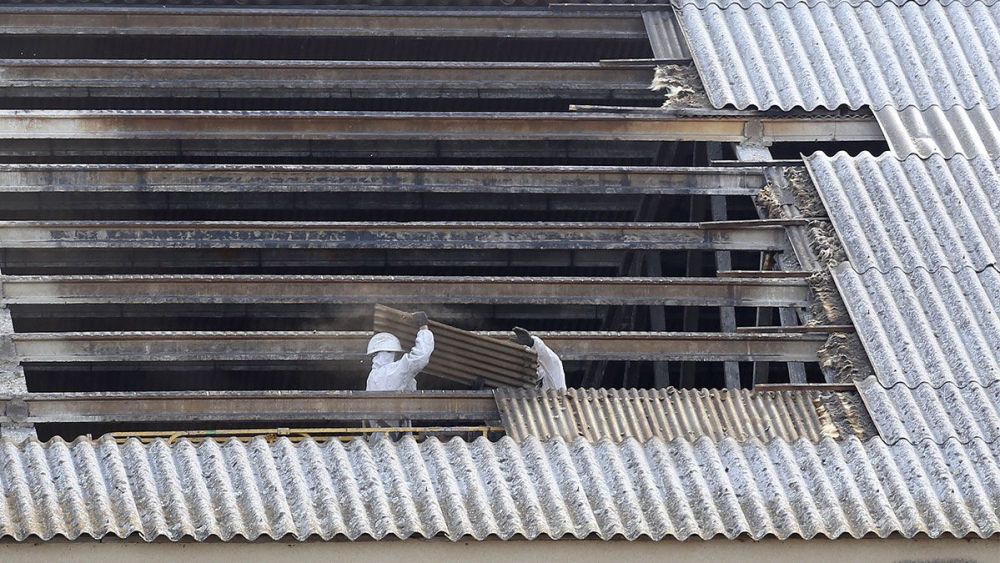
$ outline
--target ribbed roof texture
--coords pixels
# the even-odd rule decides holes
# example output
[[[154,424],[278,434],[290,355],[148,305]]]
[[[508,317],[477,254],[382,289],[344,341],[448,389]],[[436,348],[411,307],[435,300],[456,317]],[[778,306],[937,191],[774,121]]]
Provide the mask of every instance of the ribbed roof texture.
[[[1000,106],[1000,3],[933,1],[922,3],[819,3],[774,4],[768,7],[755,2],[745,7],[734,3],[723,7],[682,3],[677,14],[711,103],[716,107],[804,109],[870,106],[874,109],[890,106],[900,109],[912,106],[922,110],[934,106],[971,108],[980,103],[991,109]]]
[[[870,413],[883,439],[891,443],[903,440],[911,441],[930,440],[941,443],[955,438],[963,442],[978,440],[993,442],[1000,438],[1000,381],[984,386],[974,382],[961,387],[953,383],[946,383],[938,387],[928,383],[923,383],[911,388],[903,384],[883,387],[873,376],[857,383]]]
[[[860,272],[875,269],[885,272],[894,267],[907,271],[970,267],[978,271],[996,263],[1000,250],[1000,176],[996,163],[986,158],[967,159],[960,157],[945,159],[937,156],[926,159],[911,157],[901,161],[888,154],[877,157],[865,153],[855,158],[841,152],[833,157],[818,153],[806,158],[806,164],[854,269]]]
[[[644,442],[655,437],[667,440],[682,439],[695,441],[701,438],[768,441],[778,438],[791,442],[802,439],[817,442],[825,438],[839,439],[853,436],[864,439],[875,435],[874,428],[856,392],[806,391],[770,391],[695,389],[580,389],[556,390],[498,389],[495,394],[506,434],[520,442],[532,436],[542,439],[558,437],[571,441],[579,437],[595,442],[606,439],[616,442],[631,438]]]
[[[446,536],[452,539],[525,536],[628,538],[774,536],[779,538],[878,534],[984,536],[1000,533],[1000,452],[996,443],[931,442],[886,444],[881,440],[736,442],[732,440],[627,441],[622,444],[528,440],[519,446],[513,439],[418,443],[407,437],[396,443],[389,440],[293,444],[287,440],[191,444],[88,442],[13,445],[5,441],[0,449],[0,484],[7,502],[0,505],[0,535],[19,539],[140,534],[143,538],[323,537]]]
[[[845,4],[856,6],[863,4],[871,4],[875,6],[880,6],[884,4],[893,4],[901,7],[904,3],[925,4],[933,1],[937,1],[945,5],[955,2],[959,2],[965,5],[975,2],[981,2],[985,0],[673,0],[672,5],[676,7],[687,6],[692,6],[703,8],[711,6],[725,8],[730,7],[739,7],[746,8],[754,6],[772,7],[776,5],[790,7],[799,4],[805,4],[809,6],[815,6],[819,4],[826,4],[830,5]]]
[[[912,387],[926,383],[938,387],[948,382],[962,386],[972,383],[988,385],[1000,379],[1000,273],[991,266],[979,274],[970,268],[959,269],[956,274],[946,269],[931,273],[921,269],[908,274],[900,270],[891,270],[884,274],[875,270],[860,274],[844,263],[835,271],[835,279],[879,380],[886,387],[902,384]]]
[[[874,112],[884,133],[891,151],[901,159],[913,154],[925,158],[937,154],[950,158],[954,156],[1000,158],[1000,107],[990,109],[983,104],[977,104],[971,110],[957,106],[944,110],[939,107],[932,107],[921,111],[911,107],[900,110],[887,106]]]

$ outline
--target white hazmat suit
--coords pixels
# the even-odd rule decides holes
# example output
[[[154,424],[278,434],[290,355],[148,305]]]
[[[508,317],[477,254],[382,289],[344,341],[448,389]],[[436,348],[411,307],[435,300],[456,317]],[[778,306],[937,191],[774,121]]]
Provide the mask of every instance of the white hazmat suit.
[[[541,339],[535,336],[530,336],[533,342],[531,349],[536,353],[538,360],[538,364],[537,373],[543,390],[553,389],[558,390],[566,389],[566,385],[565,374],[562,362],[556,353],[551,350]]]
[[[413,391],[417,389],[415,377],[427,366],[434,348],[434,336],[427,327],[421,327],[416,336],[413,348],[397,360],[396,355],[400,352],[390,351],[378,351],[372,357],[372,367],[367,381],[366,390],[371,391]]]

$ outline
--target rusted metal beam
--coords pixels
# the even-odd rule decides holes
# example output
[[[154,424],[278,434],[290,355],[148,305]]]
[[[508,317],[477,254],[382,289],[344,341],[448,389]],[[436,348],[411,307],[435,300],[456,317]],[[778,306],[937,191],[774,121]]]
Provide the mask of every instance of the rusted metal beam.
[[[645,141],[698,141],[741,142],[751,136],[764,142],[880,141],[885,139],[876,121],[871,116],[825,116],[820,119],[797,116],[762,116],[740,112],[708,110],[694,114],[690,112],[589,113],[583,112],[542,113],[490,112],[326,112],[304,111],[192,111],[155,110],[141,111],[96,110],[1,110],[0,115],[0,139],[30,139],[223,140],[307,140],[311,141],[388,140],[472,140],[547,141],[570,140]]]
[[[498,421],[499,413],[491,391],[431,391],[396,393],[337,391],[293,391],[257,392],[226,391],[222,392],[136,392],[114,393],[37,393],[13,396],[0,396],[0,422],[39,423],[185,422],[216,421],[248,422],[253,421],[313,421],[330,420],[357,421],[382,419]]]
[[[785,244],[784,230],[778,226],[713,228],[710,223],[548,223],[531,222],[511,223],[444,223],[413,223],[221,222],[49,221],[0,222],[0,246],[7,248],[178,248],[197,249],[215,248],[300,249],[465,249],[594,250],[625,249],[780,250]]]
[[[573,194],[755,195],[765,184],[761,168],[725,168],[582,166],[437,166],[415,165],[212,165],[0,164],[0,193],[73,192],[188,192],[192,193],[305,192],[408,192],[508,194],[512,193]]]
[[[255,36],[421,38],[454,38],[461,37],[539,39],[646,39],[647,35],[640,14],[616,11],[562,11],[502,9],[431,9],[409,10],[292,9],[212,8],[199,7],[193,9],[158,7],[119,8],[102,6],[51,7],[26,6],[0,8],[0,35],[82,35]]]
[[[550,62],[527,63],[408,61],[394,62],[376,61],[158,60],[54,59],[9,59],[0,61],[0,94],[15,97],[104,97],[299,98],[412,98],[416,97],[513,98],[580,98],[649,99],[659,95],[650,90],[653,69],[596,63]]]
[[[121,362],[230,361],[362,360],[371,333],[366,331],[306,332],[150,332],[20,333],[12,335],[16,352],[22,362]],[[816,361],[816,353],[827,337],[821,334],[757,334],[602,332],[535,332],[565,360],[690,361]],[[506,332],[476,333],[501,339],[509,336]]]
[[[344,303],[546,304],[742,306],[806,306],[810,302],[808,285],[804,279],[676,278],[614,278],[554,277],[548,278],[500,277],[364,276],[233,275],[225,276],[172,275],[115,275],[111,276],[1,276],[2,302],[9,305],[228,303],[250,304],[263,303]]]

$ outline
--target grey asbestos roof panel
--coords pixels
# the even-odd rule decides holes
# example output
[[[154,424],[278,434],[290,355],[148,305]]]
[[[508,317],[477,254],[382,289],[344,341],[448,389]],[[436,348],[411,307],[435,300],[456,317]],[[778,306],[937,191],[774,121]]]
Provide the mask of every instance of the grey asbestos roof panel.
[[[939,444],[955,438],[963,442],[974,440],[993,442],[1000,438],[1000,382],[993,382],[986,386],[974,382],[962,387],[950,382],[936,388],[928,383],[922,383],[913,388],[901,384],[885,388],[873,376],[857,383],[862,396],[882,438],[892,444],[904,439],[913,442],[932,440]]]
[[[690,59],[690,55],[677,19],[672,10],[650,10],[641,13],[655,59],[675,60]]]
[[[890,149],[899,158],[915,155],[926,158],[937,154],[949,159],[955,156],[974,157],[1000,158],[1000,107],[990,109],[980,103],[969,110],[958,106],[945,110],[935,106],[921,111],[911,107],[899,110],[888,106],[874,112],[884,133]]]
[[[911,157],[901,161],[888,154],[876,157],[866,153],[854,158],[841,152],[833,157],[817,153],[805,159],[808,169],[855,270],[861,272],[871,269],[883,271],[896,267],[907,271],[970,267],[979,270],[996,263],[1000,248],[1000,177],[996,162],[986,158],[967,159],[962,157],[947,159],[937,156],[926,159]]]
[[[602,443],[502,439],[498,442],[388,440],[294,444],[283,437],[271,445],[259,437],[246,444],[238,441],[141,445],[136,439],[120,446],[109,440],[0,445],[0,487],[8,502],[0,504],[0,535],[16,538],[139,536],[145,539],[293,537],[297,538],[446,536],[452,539],[525,536],[625,538],[752,537],[902,535],[989,536],[1000,532],[1000,454],[997,443],[949,441],[941,446],[929,441],[888,445],[880,439],[810,442],[709,440]]]
[[[873,4],[827,3],[764,6],[756,3],[747,7],[685,4],[675,10],[708,95],[714,107],[804,109],[870,106],[925,109],[932,106],[970,108],[982,103],[988,108],[1000,107],[1000,4],[933,1],[922,4],[914,2]]]
[[[749,390],[683,389],[601,389],[535,390],[503,388],[495,391],[502,421],[508,435],[520,442],[533,436],[543,440],[554,437],[572,440],[581,437],[594,442],[607,439],[617,442],[630,438],[644,442],[651,438],[696,440],[705,437],[715,440],[734,439],[738,441],[782,439],[788,441],[803,439],[817,442],[825,438],[839,439],[853,436],[864,439],[877,434],[857,393],[810,390],[753,391]]]
[[[963,386],[974,384],[988,386],[1000,379],[1000,272],[990,267],[978,273],[968,267],[952,272],[944,269],[933,272],[918,270],[908,274],[895,268],[884,274],[874,269],[859,275],[847,262],[835,269],[835,280],[870,359],[879,382],[885,387],[902,384],[913,388],[924,383],[938,388],[948,383]]]
[[[884,4],[893,4],[901,7],[904,3],[925,4],[935,1],[945,5],[956,2],[968,5],[974,2],[983,2],[984,0],[672,0],[672,5],[676,7],[691,6],[702,8],[713,6],[724,8],[733,7],[740,7],[745,9],[754,6],[772,7],[776,5],[790,7],[799,4],[805,4],[812,7],[821,4],[835,5],[840,4],[847,4],[853,6],[858,6],[862,4],[871,4],[875,6],[880,6]],[[987,3],[994,3],[996,0],[985,0]]]

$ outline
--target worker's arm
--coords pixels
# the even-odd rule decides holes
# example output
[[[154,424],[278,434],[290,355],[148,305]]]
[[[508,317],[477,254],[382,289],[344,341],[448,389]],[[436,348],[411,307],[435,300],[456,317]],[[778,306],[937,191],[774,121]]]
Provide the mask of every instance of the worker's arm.
[[[412,349],[399,360],[400,371],[411,377],[415,376],[427,366],[434,348],[434,339],[433,334],[426,325],[420,327],[415,339],[415,343]]]
[[[532,342],[532,348],[535,352],[537,356],[539,364],[537,372],[542,381],[542,389],[566,389],[564,368],[562,362],[556,353],[551,350],[541,339],[535,336],[531,336]]]

